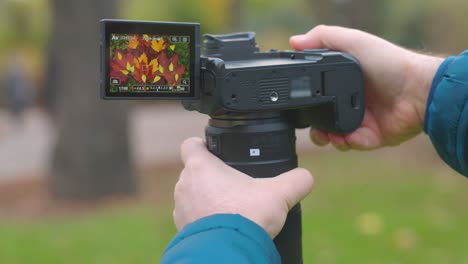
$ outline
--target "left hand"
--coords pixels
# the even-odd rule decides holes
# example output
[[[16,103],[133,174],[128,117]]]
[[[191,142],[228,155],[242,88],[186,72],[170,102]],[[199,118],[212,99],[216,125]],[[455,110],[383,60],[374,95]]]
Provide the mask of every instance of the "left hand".
[[[273,238],[280,232],[285,222],[289,210],[310,192],[313,184],[313,180],[309,172],[304,169],[295,169],[273,178],[255,179],[228,166],[208,151],[202,139],[198,138],[190,138],[181,145],[181,155],[185,166],[175,187],[174,197],[175,201],[174,218],[176,226],[179,231],[186,225],[204,217],[216,214],[239,214],[261,226]]]

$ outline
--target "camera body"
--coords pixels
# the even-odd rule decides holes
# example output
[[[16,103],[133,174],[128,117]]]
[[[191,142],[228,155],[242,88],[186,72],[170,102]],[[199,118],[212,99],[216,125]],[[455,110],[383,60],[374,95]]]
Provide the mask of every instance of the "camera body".
[[[345,133],[350,132],[359,126],[362,119],[364,96],[362,74],[357,60],[347,54],[326,50],[307,50],[300,52],[271,50],[267,52],[259,52],[255,39],[255,33],[237,33],[225,35],[205,35],[204,48],[204,55],[201,59],[201,89],[199,99],[183,101],[184,107],[189,110],[195,110],[213,117],[234,114],[279,111],[285,112],[297,128],[312,126],[332,132],[339,133]]]
[[[359,62],[349,54],[328,50],[283,51],[271,50],[267,52],[259,52],[254,33],[238,33],[222,35],[204,35],[202,56],[200,53],[199,24],[192,23],[141,22],[115,20],[103,20],[101,37],[102,71],[101,88],[103,99],[179,99],[187,110],[194,110],[214,118],[234,117],[238,115],[278,113],[285,114],[296,129],[310,126],[338,134],[350,133],[361,124],[364,113],[364,82]],[[129,82],[124,84],[122,78]]]

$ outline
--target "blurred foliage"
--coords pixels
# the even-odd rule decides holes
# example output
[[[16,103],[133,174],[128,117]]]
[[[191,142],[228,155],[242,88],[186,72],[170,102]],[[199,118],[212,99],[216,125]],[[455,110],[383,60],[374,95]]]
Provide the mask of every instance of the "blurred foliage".
[[[381,36],[408,48],[442,54],[456,54],[468,48],[466,9],[468,11],[468,1],[460,0],[448,0],[444,1],[430,0],[300,0],[279,1],[261,0],[180,0],[166,1],[158,0],[136,0],[132,1],[121,1],[121,14],[119,18],[144,20],[201,22],[203,33],[224,33],[236,31],[257,31],[257,39],[262,51],[272,48],[289,49],[288,39],[290,35],[306,32],[317,24],[334,24],[361,29]],[[14,50],[18,50],[30,58],[29,73],[40,89],[44,77],[47,43],[51,18],[50,0],[2,0],[0,4],[0,105],[2,105],[3,81],[9,54]]]
[[[304,32],[317,24],[324,23],[355,27],[386,37],[394,41],[412,48],[433,48],[448,51],[456,51],[466,47],[468,41],[464,30],[468,24],[466,19],[467,1],[455,0],[438,1],[434,0],[358,0],[300,0],[280,1],[258,0],[175,0],[171,1],[153,0],[136,0],[132,1],[121,1],[121,18],[145,20],[174,21],[194,21],[202,23],[202,32],[223,33],[234,30],[258,32],[260,38],[267,40],[270,36],[281,35],[286,39],[279,43],[280,48],[286,47],[289,34]],[[23,47],[32,47],[41,52],[47,43],[50,14],[49,0],[5,0],[0,2],[0,59],[12,48]]]
[[[447,263],[468,263],[468,251],[464,248],[468,231],[465,221],[468,216],[464,201],[468,199],[466,180],[462,176],[430,168],[423,168],[408,162],[404,163],[367,153],[356,152],[352,155],[333,151],[301,156],[299,165],[313,171],[317,187],[303,203],[303,247],[305,263],[333,264],[338,263],[377,263],[381,264],[412,263],[438,264]],[[170,190],[177,178],[175,172],[158,178],[158,184],[145,185],[152,194],[159,194],[159,201],[167,201],[167,205],[154,210],[154,202],[118,209],[114,207],[105,212],[81,214],[77,212],[69,216],[50,217],[40,220],[0,222],[0,263],[16,264],[29,263],[102,263],[157,263],[163,251],[176,232],[172,221],[171,194]]]
[[[468,8],[468,1],[458,0],[439,1],[435,0],[322,0],[298,0],[280,1],[258,0],[175,0],[171,1],[153,0],[136,0],[132,1],[121,1],[121,13],[120,18],[146,20],[173,21],[194,21],[202,23],[202,33],[224,33],[232,31],[257,31],[258,41],[263,50],[273,48],[288,49],[288,39],[290,35],[305,32],[317,24],[334,24],[357,28],[377,34],[406,47],[421,50],[448,53],[457,53],[468,47],[468,36],[465,31],[468,26],[466,15]],[[49,0],[2,0],[0,4],[0,72],[4,72],[8,55],[12,49],[22,50],[32,58],[31,74],[33,78],[40,80],[43,76],[45,55],[51,16]],[[87,19],[84,13],[83,19]]]

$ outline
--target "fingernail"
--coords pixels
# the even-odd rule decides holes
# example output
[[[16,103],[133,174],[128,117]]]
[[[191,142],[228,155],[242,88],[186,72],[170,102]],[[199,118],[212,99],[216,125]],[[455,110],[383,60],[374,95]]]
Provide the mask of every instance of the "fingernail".
[[[295,35],[291,37],[291,40],[298,41],[303,41],[304,37],[304,35]]]
[[[330,141],[329,140],[328,136],[326,134],[320,133],[315,133],[315,134],[319,140],[326,142]]]
[[[318,144],[321,145],[323,145],[329,142],[328,140],[328,136],[326,139],[322,137],[322,136],[317,133],[315,133],[313,132],[311,136],[313,141]]]
[[[338,150],[344,152],[349,151],[350,149],[350,148],[346,143],[344,144],[337,144],[334,142],[332,142],[333,146]]]

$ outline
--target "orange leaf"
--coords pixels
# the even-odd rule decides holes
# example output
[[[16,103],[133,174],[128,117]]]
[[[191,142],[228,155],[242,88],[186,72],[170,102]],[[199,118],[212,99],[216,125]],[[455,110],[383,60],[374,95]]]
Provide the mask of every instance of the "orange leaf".
[[[132,49],[136,49],[138,47],[139,43],[138,39],[136,35],[135,34],[131,40],[130,40],[128,44],[128,48]]]

